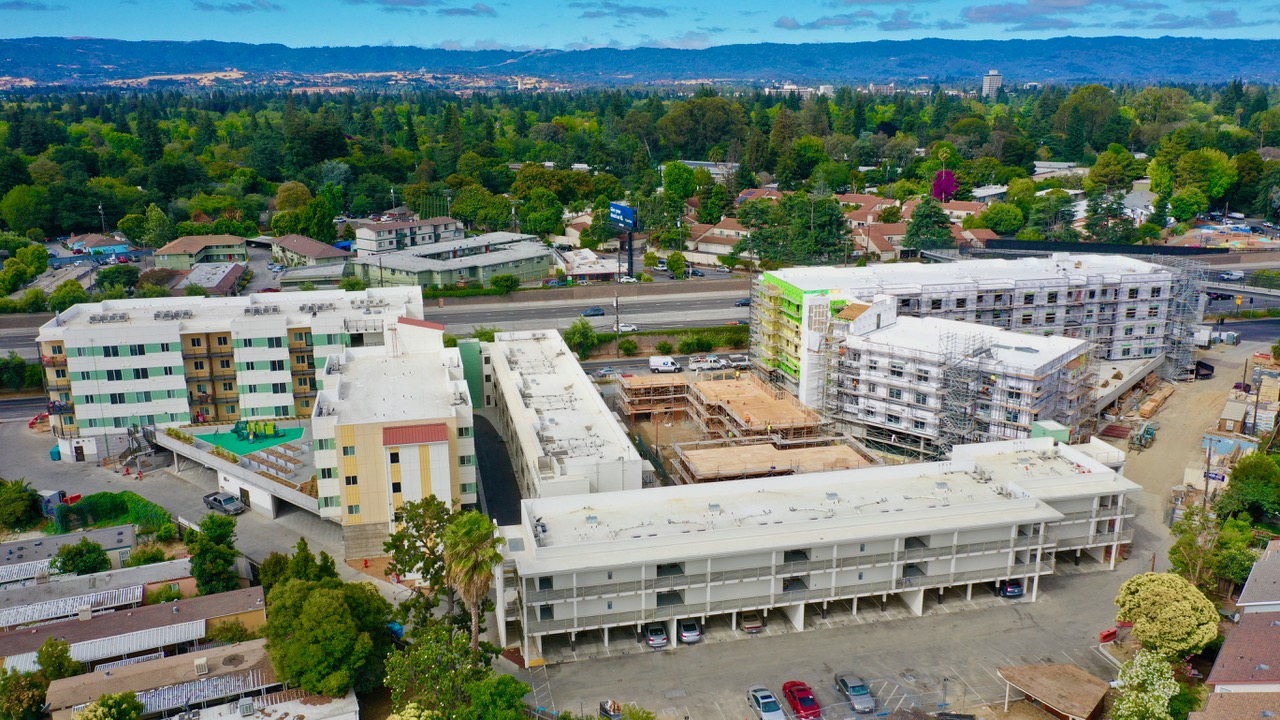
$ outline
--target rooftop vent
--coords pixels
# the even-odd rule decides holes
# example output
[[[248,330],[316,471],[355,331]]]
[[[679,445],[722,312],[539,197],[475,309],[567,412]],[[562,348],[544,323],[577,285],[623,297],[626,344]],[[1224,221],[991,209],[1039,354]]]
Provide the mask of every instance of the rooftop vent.
[[[594,515],[586,515],[586,524],[591,527],[597,526],[599,522],[598,516]]]
[[[722,508],[719,503],[708,503],[708,512],[712,514],[721,514]]]
[[[200,657],[193,660],[195,674],[199,676],[209,675],[209,667],[207,657]]]
[[[830,502],[839,502],[839,496],[837,492],[826,492],[826,500]]]

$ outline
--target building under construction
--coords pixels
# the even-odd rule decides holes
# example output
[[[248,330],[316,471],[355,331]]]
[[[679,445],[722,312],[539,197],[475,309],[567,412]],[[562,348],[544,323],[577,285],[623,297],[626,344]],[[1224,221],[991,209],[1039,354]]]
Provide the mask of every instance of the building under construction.
[[[822,344],[826,363],[820,395],[824,414],[840,432],[862,439],[868,446],[888,452],[928,458],[939,457],[958,444],[1029,438],[1033,422],[1054,420],[1069,429],[1074,440],[1082,437],[1093,415],[1091,391],[1096,377],[1089,342],[1053,335],[1034,336],[938,318],[898,317],[896,298],[882,295],[869,302],[853,302],[829,310]]]
[[[754,438],[722,439],[673,445],[671,463],[676,482],[684,484],[787,475],[860,468],[881,463],[862,447],[848,438],[820,437],[788,441]]]

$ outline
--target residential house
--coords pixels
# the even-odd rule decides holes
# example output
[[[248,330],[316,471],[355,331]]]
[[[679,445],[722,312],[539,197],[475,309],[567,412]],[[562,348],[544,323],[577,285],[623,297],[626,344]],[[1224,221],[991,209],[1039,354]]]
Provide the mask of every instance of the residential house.
[[[155,252],[154,257],[156,267],[180,270],[189,270],[198,263],[230,262],[249,263],[245,238],[229,235],[204,235],[202,236],[186,236],[175,239]]]
[[[972,189],[971,194],[975,201],[990,204],[996,202],[1002,202],[1007,198],[1008,185],[983,185],[982,186]]]
[[[113,569],[120,569],[137,543],[134,525],[122,525],[43,537],[36,540],[18,540],[0,543],[0,588],[47,580],[51,574],[50,563],[63,546],[76,544],[84,539],[101,545],[107,553]]]
[[[177,294],[184,294],[188,287],[202,287],[210,297],[225,297],[238,294],[246,271],[246,266],[240,263],[199,263],[176,278],[171,288]]]
[[[298,234],[291,234],[269,239],[272,249],[272,260],[287,267],[296,267],[329,264],[342,264],[353,254],[330,245]]]
[[[705,169],[710,173],[713,180],[721,184],[727,184],[734,176],[737,172],[739,167],[739,163],[727,162],[716,162],[683,160],[678,161],[694,170],[701,169]]]
[[[354,220],[356,239],[354,245],[357,255],[361,257],[425,245],[461,240],[465,236],[460,222],[450,217],[434,217],[425,219],[387,220]]]
[[[1237,608],[1245,615],[1264,613],[1280,613],[1280,540],[1272,539],[1253,566],[1248,579],[1236,603]],[[1280,615],[1272,614],[1267,616],[1280,620]]]
[[[93,615],[139,606],[146,596],[158,590],[169,589],[182,592],[184,596],[194,596],[196,592],[195,580],[191,575],[189,559],[177,559],[138,567],[114,568],[107,572],[82,575],[57,574],[50,576],[48,582],[29,581],[26,585],[11,585],[0,596],[0,632],[24,626],[71,620],[80,616],[86,606]]]
[[[67,246],[74,251],[79,250],[84,254],[95,255],[114,255],[129,252],[131,248],[129,241],[122,235],[117,234],[105,235],[93,233],[79,236],[74,236],[67,242]]]
[[[750,188],[742,190],[736,199],[736,204],[741,204],[750,200],[766,199],[776,201],[780,200],[785,195],[790,194],[790,191],[780,191],[775,187]]]
[[[735,218],[726,217],[714,225],[696,224],[690,228],[691,234],[688,244],[691,250],[717,255],[727,255],[732,254],[733,248],[742,240],[750,237],[750,229],[743,225]],[[754,257],[749,253],[740,253],[744,257]]]
[[[1280,717],[1280,692],[1251,692],[1249,693],[1216,693],[1210,694],[1201,710],[1188,714],[1188,720],[1271,720]]]
[[[1240,622],[1228,631],[1209,675],[1205,682],[1216,693],[1280,693],[1280,619],[1271,613],[1247,613],[1242,616]]]

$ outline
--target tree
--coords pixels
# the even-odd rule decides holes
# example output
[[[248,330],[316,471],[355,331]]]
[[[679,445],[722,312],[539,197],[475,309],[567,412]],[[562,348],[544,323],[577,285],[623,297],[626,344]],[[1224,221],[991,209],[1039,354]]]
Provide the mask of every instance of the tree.
[[[1148,650],[1139,650],[1135,657],[1123,665],[1119,675],[1120,692],[1112,708],[1110,717],[1114,720],[1172,720],[1169,711],[1169,701],[1179,690],[1168,659]]]
[[[1170,214],[1181,223],[1192,219],[1198,214],[1207,210],[1209,206],[1209,200],[1201,190],[1195,187],[1188,187],[1177,192],[1169,201]]]
[[[912,213],[911,219],[908,223],[903,243],[903,247],[920,250],[925,250],[949,247],[955,242],[950,230],[951,222],[935,198],[930,197],[922,200]]]
[[[1255,517],[1280,513],[1280,467],[1269,454],[1253,453],[1241,459],[1232,470],[1226,489],[1215,503],[1214,510],[1220,516],[1227,517],[1245,513]]]
[[[879,218],[880,223],[897,223],[902,221],[902,210],[900,206],[896,205],[892,205],[882,209]]]
[[[172,292],[166,287],[160,286],[152,284],[142,283],[137,286],[133,297],[140,299],[151,298],[172,297]]]
[[[22,672],[14,668],[0,667],[0,720],[38,720],[42,717],[48,683],[34,673]]]
[[[277,189],[275,200],[276,211],[289,212],[303,209],[314,197],[308,187],[301,182],[291,181],[281,184]]]
[[[353,688],[358,692],[365,692],[379,685],[384,675],[384,661],[392,646],[392,637],[387,625],[390,620],[391,606],[370,583],[345,583],[333,578],[316,581],[291,579],[273,589],[268,599],[268,621],[265,627],[268,650],[277,675],[282,680],[311,692],[338,698]]]
[[[940,202],[947,202],[951,200],[959,188],[959,185],[953,172],[944,168],[937,171],[934,177],[931,188],[931,196],[936,200]]]
[[[625,356],[633,356],[638,352],[639,348],[638,343],[634,340],[630,338],[622,339],[618,344],[618,350]]]
[[[137,266],[130,264],[115,264],[97,271],[96,282],[100,287],[115,285],[126,288],[136,288],[141,270]]]
[[[403,649],[397,649],[387,658],[385,684],[391,691],[392,707],[400,711],[413,702],[437,710],[443,718],[456,718],[471,705],[467,687],[492,675],[489,665],[490,655],[477,653],[471,649],[468,634],[450,623],[435,619],[422,626],[417,627],[413,634],[413,642]]]
[[[140,243],[149,247],[157,248],[161,247],[177,237],[170,219],[158,205],[151,203],[145,213],[145,222],[143,236],[139,239]]]
[[[694,171],[688,166],[680,162],[672,161],[663,165],[663,187],[664,195],[674,198],[682,203],[696,193],[696,183],[694,177]]]
[[[101,545],[82,537],[79,542],[61,546],[50,564],[50,569],[63,573],[81,575],[103,572],[111,570],[111,560]]]
[[[1119,610],[1116,620],[1132,622],[1134,635],[1145,647],[1168,659],[1189,655],[1198,652],[1217,636],[1218,614],[1216,609],[1200,590],[1183,578],[1175,574],[1150,572],[1135,576],[1123,583],[1115,600]]]
[[[49,636],[37,650],[37,661],[40,667],[39,673],[42,679],[49,682],[82,674],[83,668],[82,663],[71,658],[70,645],[67,641]]]
[[[1014,204],[1002,202],[998,202],[991,205],[977,216],[980,226],[988,228],[1000,235],[1012,235],[1022,228],[1025,221],[1022,211]]]
[[[37,524],[43,517],[39,493],[23,479],[7,480],[0,478],[0,528],[12,531],[25,530]]]
[[[568,346],[578,353],[580,359],[585,360],[589,354],[599,343],[598,336],[587,319],[580,317],[565,331],[563,337]]]
[[[1134,242],[1137,238],[1133,221],[1125,213],[1123,202],[1123,193],[1098,190],[1088,196],[1085,229],[1097,242],[1111,243]]]
[[[519,208],[519,215],[521,222],[521,231],[528,233],[542,235],[554,234],[560,232],[563,227],[562,223],[564,212],[564,206],[554,193],[543,188],[536,188]]]
[[[494,567],[503,560],[499,548],[506,542],[496,535],[496,526],[487,516],[475,511],[468,511],[452,517],[444,535],[444,549],[446,581],[465,603],[471,615],[471,646],[473,653],[479,653],[480,629],[480,614],[492,583]]]
[[[1198,189],[1209,201],[1221,198],[1237,179],[1236,169],[1225,152],[1214,148],[1202,148],[1187,153],[1178,159],[1175,172],[1176,187],[1184,191],[1191,188]]]
[[[659,261],[658,255],[652,251],[646,251],[642,258],[643,265],[646,267],[656,267]]]
[[[519,277],[510,274],[494,275],[490,280],[490,286],[505,295],[518,290],[521,284]]]
[[[678,279],[683,281],[687,264],[684,254],[678,250],[669,254],[667,261],[668,270]]]
[[[1220,580],[1238,584],[1247,580],[1249,572],[1257,558],[1257,553],[1252,547],[1254,538],[1248,514],[1243,514],[1219,520],[1202,508],[1193,505],[1185,508],[1182,517],[1171,526],[1174,542],[1168,554],[1175,572],[1185,578],[1206,594],[1217,591]]]
[[[269,596],[271,589],[275,586],[289,579],[290,563],[290,556],[273,550],[263,561],[259,568],[259,580],[263,588],[264,595]]]
[[[167,561],[168,557],[164,549],[156,544],[147,544],[134,549],[125,563],[126,567],[136,567]]]
[[[187,544],[191,554],[192,575],[196,580],[198,593],[206,595],[234,590],[239,587],[239,578],[235,568],[235,561],[238,554],[234,546],[236,521],[234,517],[210,513],[204,516],[194,539],[189,538]]]
[[[145,706],[131,690],[120,693],[103,695],[97,700],[89,704],[80,711],[73,715],[73,720],[138,720],[145,710]]]
[[[364,291],[369,286],[365,281],[354,275],[349,275],[342,278],[339,284],[339,288],[345,291],[352,292]]]
[[[582,247],[589,249],[593,249],[613,238],[618,234],[618,228],[612,224],[609,213],[610,203],[606,196],[598,196],[593,207],[591,224],[585,237],[579,236]]]
[[[433,494],[421,500],[408,502],[400,508],[400,522],[384,544],[384,551],[390,558],[386,573],[400,577],[417,577],[411,597],[399,603],[398,614],[407,624],[417,627],[428,621],[432,612],[439,603],[439,595],[446,589],[443,544],[443,536],[452,516],[452,510]]]
[[[48,189],[40,186],[20,185],[9,190],[0,200],[0,218],[3,218],[13,232],[24,234],[30,229],[48,227],[53,214],[53,210]]]
[[[198,284],[187,284],[183,290],[183,295],[187,297],[208,297],[209,293],[208,289]]]

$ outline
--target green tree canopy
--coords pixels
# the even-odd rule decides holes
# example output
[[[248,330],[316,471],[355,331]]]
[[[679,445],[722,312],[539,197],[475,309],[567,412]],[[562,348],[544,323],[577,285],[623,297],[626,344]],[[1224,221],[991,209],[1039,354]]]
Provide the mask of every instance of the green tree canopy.
[[[236,521],[234,517],[211,513],[204,515],[194,539],[189,538],[187,544],[191,554],[192,575],[196,580],[198,592],[203,595],[230,591],[239,588],[239,578],[235,569],[235,560],[238,554],[234,546]]]
[[[1226,489],[1215,503],[1214,509],[1221,516],[1232,516],[1244,513],[1254,517],[1280,513],[1280,468],[1270,455],[1263,453],[1253,453],[1241,458],[1232,470]]]
[[[445,530],[443,539],[446,583],[461,597],[471,615],[471,644],[473,653],[479,653],[480,631],[480,616],[493,579],[494,567],[503,561],[500,549],[505,541],[497,535],[497,528],[487,516],[475,511],[468,511],[453,516]]]
[[[103,572],[111,570],[111,560],[101,545],[86,538],[81,538],[78,543],[62,545],[50,563],[51,569],[64,573],[82,575]]]
[[[413,576],[420,578],[413,586],[411,597],[400,602],[397,611],[400,618],[412,626],[421,626],[431,618],[431,613],[439,605],[439,595],[446,590],[443,537],[452,516],[451,508],[433,494],[421,500],[405,503],[401,509],[401,521],[384,544],[384,551],[391,558],[387,570],[388,575],[394,574],[400,577]]]
[[[97,271],[96,282],[101,288],[110,285],[116,285],[126,288],[133,288],[137,286],[141,270],[137,266],[130,264],[115,264]]]
[[[1133,577],[1122,584],[1115,601],[1119,609],[1116,620],[1132,622],[1134,635],[1145,647],[1168,659],[1185,656],[1198,652],[1218,635],[1218,614],[1215,607],[1200,590],[1180,576],[1169,573],[1145,573]]]
[[[599,341],[596,333],[587,318],[577,318],[563,334],[564,340],[568,346],[578,353],[580,359],[586,359],[591,349],[595,348]]]
[[[951,233],[951,221],[935,198],[929,197],[920,201],[912,213],[903,242],[903,247],[920,250],[928,250],[954,246],[954,238]]]
[[[73,720],[138,720],[142,715],[145,709],[144,705],[132,691],[104,695],[73,715]]]
[[[1123,665],[1119,677],[1120,692],[1110,714],[1111,720],[1172,720],[1169,711],[1169,701],[1178,691],[1178,685],[1173,675],[1169,659],[1146,649],[1138,651],[1134,658]]]
[[[0,528],[11,531],[25,530],[37,524],[43,518],[39,493],[23,479],[7,480],[0,477]],[[5,384],[12,385],[12,381],[5,378]]]
[[[1012,235],[1022,228],[1025,221],[1022,211],[1015,205],[1003,202],[998,202],[991,205],[977,216],[980,226],[988,228],[1000,235]]]

